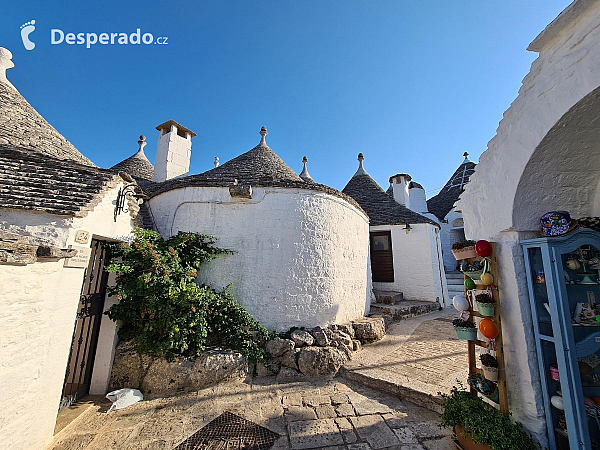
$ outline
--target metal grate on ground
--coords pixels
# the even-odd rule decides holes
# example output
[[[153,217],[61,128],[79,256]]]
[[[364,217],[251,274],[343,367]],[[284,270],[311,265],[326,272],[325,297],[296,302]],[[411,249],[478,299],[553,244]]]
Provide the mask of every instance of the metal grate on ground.
[[[271,448],[280,435],[270,430],[227,411],[226,411],[178,445],[174,450],[232,450],[236,449],[253,450],[266,450]]]

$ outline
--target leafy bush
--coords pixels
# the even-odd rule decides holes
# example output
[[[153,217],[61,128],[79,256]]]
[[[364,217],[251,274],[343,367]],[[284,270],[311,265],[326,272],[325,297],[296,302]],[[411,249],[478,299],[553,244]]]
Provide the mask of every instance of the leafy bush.
[[[452,321],[452,323],[454,327],[467,328],[475,328],[475,325],[472,321],[460,319],[461,318],[457,318]]]
[[[268,331],[253,319],[245,309],[237,303],[227,288],[218,293],[209,286],[196,284],[197,271],[203,263],[219,256],[233,252],[215,247],[215,238],[193,233],[180,233],[164,241],[157,231],[134,229],[135,239],[131,244],[109,244],[110,262],[106,269],[118,275],[116,285],[108,288],[110,294],[120,300],[106,312],[110,319],[123,321],[118,336],[124,340],[134,340],[140,353],[166,358],[170,361],[180,357],[195,357],[209,344],[218,344],[239,351],[252,362],[261,361],[267,357],[264,344],[268,338]]]
[[[452,246],[452,250],[460,250],[465,248],[472,247],[477,243],[473,240],[461,240],[463,241],[458,241],[453,243]]]
[[[464,426],[464,434],[471,436],[475,442],[489,445],[492,450],[538,450],[542,447],[532,439],[524,430],[522,424],[512,422],[509,415],[502,414],[495,408],[461,388],[453,387],[450,395],[442,395],[444,399],[442,406],[443,410],[441,426],[447,428],[454,428],[456,424]]]
[[[498,363],[496,358],[489,353],[485,353],[480,355],[480,360],[483,366],[489,367],[492,368],[498,368]]]

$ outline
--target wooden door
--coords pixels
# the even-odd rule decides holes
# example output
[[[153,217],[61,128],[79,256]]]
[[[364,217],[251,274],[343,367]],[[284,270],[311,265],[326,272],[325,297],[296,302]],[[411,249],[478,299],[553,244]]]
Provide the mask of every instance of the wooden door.
[[[93,239],[91,245],[91,255],[85,274],[75,324],[74,331],[65,379],[60,409],[62,410],[88,393],[90,383],[103,310],[108,273],[104,271],[104,265],[106,258],[106,251],[101,241]]]
[[[391,231],[378,231],[370,233],[370,248],[371,260],[372,280],[375,282],[394,282],[393,254],[392,249]]]

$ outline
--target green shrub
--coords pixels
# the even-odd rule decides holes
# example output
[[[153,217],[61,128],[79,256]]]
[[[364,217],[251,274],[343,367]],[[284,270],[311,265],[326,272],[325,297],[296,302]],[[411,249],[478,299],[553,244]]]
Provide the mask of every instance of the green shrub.
[[[195,357],[209,344],[221,345],[239,351],[252,362],[263,361],[267,356],[264,345],[269,335],[268,331],[252,318],[245,308],[238,304],[227,288],[221,292],[217,292],[209,286],[197,284],[196,279],[199,268],[203,263],[233,252],[215,247],[215,238],[193,233],[180,233],[166,240],[153,230],[134,230],[135,238],[131,244],[109,244],[110,261],[107,270],[117,275],[116,285],[108,288],[110,294],[120,300],[106,312],[110,319],[123,322],[118,336],[124,340],[134,340],[140,353],[165,358],[170,361],[182,357]]]
[[[441,426],[447,428],[454,428],[456,424],[464,426],[464,433],[471,436],[474,442],[489,445],[492,450],[538,450],[542,447],[532,439],[524,430],[522,424],[512,422],[509,415],[502,414],[498,410],[467,391],[453,387],[450,395],[443,395],[444,399],[442,406],[443,410]]]

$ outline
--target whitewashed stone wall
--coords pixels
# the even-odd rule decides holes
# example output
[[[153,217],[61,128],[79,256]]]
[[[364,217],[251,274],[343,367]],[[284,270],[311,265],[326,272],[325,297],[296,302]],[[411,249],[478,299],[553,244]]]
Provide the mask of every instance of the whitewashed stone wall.
[[[444,223],[440,223],[441,227],[440,235],[442,247],[444,266],[446,271],[452,271],[456,269],[457,262],[452,253],[452,244],[458,240],[464,233],[462,226],[454,226],[462,222],[462,215],[453,210],[447,214]]]
[[[600,212],[598,186],[598,148],[596,144],[579,148],[579,143],[589,137],[585,135],[560,144],[560,130],[554,130],[559,142],[536,167],[532,167],[532,157],[553,126],[578,102],[600,86],[600,1],[578,0],[571,5],[531,44],[530,49],[539,53],[523,83],[518,95],[504,115],[496,134],[481,157],[475,173],[458,203],[458,209],[462,210],[467,238],[497,240],[502,302],[502,322],[510,409],[515,419],[521,422],[544,443],[545,424],[529,303],[520,240],[537,236],[538,220],[542,212],[559,208],[569,210],[573,216],[596,215]],[[589,117],[574,127],[576,132],[588,133],[598,120],[598,107],[587,107]],[[534,195],[524,190],[537,184],[545,186]],[[587,186],[589,177],[593,180],[592,189]],[[588,167],[581,167],[581,161]]]
[[[370,231],[391,231],[393,256],[394,276],[394,282],[373,282],[374,289],[378,290],[402,292],[406,300],[437,301],[444,304],[444,295],[447,291],[445,287],[445,275],[443,271],[443,265],[440,259],[441,249],[435,226],[428,224],[413,224],[408,235],[403,225],[393,226],[372,226]]]
[[[0,411],[0,447],[8,449],[43,449],[51,441],[59,406],[83,278],[84,268],[64,268],[64,260],[53,262],[40,262],[24,266],[0,265],[0,371],[0,384],[2,388],[2,407]],[[102,201],[85,217],[67,219],[42,213],[0,209],[0,229],[29,234],[34,241],[62,247],[74,244],[76,230],[83,229],[98,237],[120,239],[129,235],[134,225],[130,214],[122,214],[113,222],[113,209],[119,185],[105,193]],[[97,357],[102,357],[107,350],[105,342],[99,342]]]
[[[159,231],[165,238],[182,231],[198,232],[220,237],[219,246],[231,249],[237,253],[208,263],[199,275],[199,282],[210,283],[217,289],[233,282],[233,293],[255,318],[270,329],[286,330],[293,326],[311,327],[332,322],[343,322],[363,316],[370,297],[367,286],[368,260],[368,219],[363,213],[343,199],[328,194],[305,190],[274,188],[254,188],[251,200],[233,200],[227,188],[188,187],[167,192],[151,199],[149,203]]]

